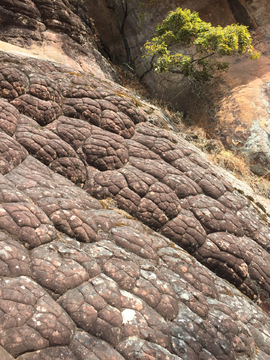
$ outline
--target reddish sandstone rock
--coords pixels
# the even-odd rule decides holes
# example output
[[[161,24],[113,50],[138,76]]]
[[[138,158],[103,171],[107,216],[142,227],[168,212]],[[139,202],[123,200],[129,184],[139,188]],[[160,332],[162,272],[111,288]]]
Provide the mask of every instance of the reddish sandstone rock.
[[[267,214],[252,201],[235,191],[229,182],[208,164],[198,151],[180,136],[158,128],[147,121],[152,110],[119,85],[104,81],[86,72],[75,72],[72,68],[45,60],[0,51],[0,123],[2,140],[0,190],[0,353],[4,360],[39,360],[60,359],[64,360],[105,359],[210,359],[216,360],[253,358],[258,360],[270,358],[269,336],[270,321],[266,312],[270,305],[269,243],[270,237]],[[83,8],[73,2],[70,8],[67,2],[58,1],[51,7],[48,2],[28,1],[21,4],[20,15],[14,19],[20,21],[36,16],[31,25],[40,33],[40,21],[56,31],[73,32],[75,39],[82,28],[75,11]],[[0,9],[11,16],[18,3],[5,0]]]
[[[16,101],[10,109],[5,101],[2,108],[4,120],[8,110],[14,115],[17,122],[13,138],[3,132],[3,145],[9,141],[21,151],[13,151],[13,167],[7,168],[0,179],[1,229],[0,267],[3,287],[1,305],[3,321],[0,343],[7,352],[23,360],[59,357],[69,360],[81,359],[90,354],[100,359],[109,356],[116,359],[146,357],[181,359],[183,354],[192,359],[200,359],[206,355],[214,359],[233,359],[240,353],[252,356],[257,346],[264,359],[270,358],[270,351],[257,329],[265,334],[269,326],[269,320],[259,309],[234,288],[223,281],[164,236],[168,237],[187,250],[205,265],[230,281],[253,300],[261,299],[264,309],[269,305],[268,249],[270,237],[267,225],[246,198],[235,193],[231,186],[206,164],[200,154],[181,138],[147,123],[133,123],[135,133],[130,140],[125,135],[94,125],[85,118],[70,112],[69,117],[60,115],[42,128],[31,118],[16,111],[24,111]],[[60,68],[54,68],[53,76],[48,69],[55,65],[30,61],[27,71],[42,74],[35,79],[54,78],[53,87],[69,93],[72,83]],[[65,169],[63,159],[79,161],[81,165],[69,176]],[[115,204],[136,216],[141,222],[125,215],[126,213],[110,204],[107,198],[114,198]],[[99,82],[99,95],[108,98],[101,106],[109,108],[108,87],[104,92]],[[55,99],[40,92],[38,96],[54,103]],[[113,102],[110,111],[118,112],[118,103]],[[162,235],[153,231],[144,224],[161,231]],[[88,109],[101,119],[103,114]],[[185,326],[192,323],[194,331]],[[47,114],[40,112],[41,121]],[[83,330],[75,333],[75,326]],[[76,106],[75,96],[71,103]],[[25,88],[26,96],[30,89]],[[31,342],[32,337],[38,340]]]

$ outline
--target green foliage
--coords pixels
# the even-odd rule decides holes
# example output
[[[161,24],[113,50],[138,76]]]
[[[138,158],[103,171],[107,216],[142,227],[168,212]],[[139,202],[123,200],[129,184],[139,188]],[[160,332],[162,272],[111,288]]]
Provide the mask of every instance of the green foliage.
[[[197,12],[192,12],[188,9],[177,8],[175,11],[171,11],[168,16],[162,23],[157,26],[157,35],[152,40],[147,42],[144,46],[146,50],[146,56],[151,56],[154,69],[159,72],[168,72],[179,73],[197,80],[206,81],[210,79],[216,71],[225,71],[228,67],[228,63],[218,60],[222,57],[230,55],[247,53],[252,60],[258,59],[260,54],[253,49],[251,36],[246,26],[234,24],[224,27],[219,26],[215,27],[208,23],[201,20]],[[190,48],[190,54],[186,55],[177,52],[178,45]]]

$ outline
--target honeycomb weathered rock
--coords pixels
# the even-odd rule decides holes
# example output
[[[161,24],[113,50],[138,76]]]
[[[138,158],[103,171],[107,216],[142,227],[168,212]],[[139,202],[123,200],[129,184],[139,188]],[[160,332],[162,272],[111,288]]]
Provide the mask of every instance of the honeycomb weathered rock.
[[[0,125],[1,131],[0,194],[0,355],[2,359],[36,360],[59,359],[63,360],[106,359],[188,359],[192,360],[213,359],[270,359],[270,319],[254,301],[261,302],[265,311],[270,305],[269,241],[270,237],[269,226],[249,200],[240,194],[205,161],[196,150],[179,135],[158,128],[147,121],[151,108],[134,98],[132,94],[117,84],[100,80],[88,73],[74,73],[72,68],[44,60],[0,52]],[[30,1],[20,2],[24,16],[40,16],[46,12],[45,2]],[[66,13],[58,10],[49,25],[65,30],[58,20],[75,26],[69,9]],[[0,6],[11,11],[14,1],[5,0]],[[56,8],[69,2],[55,1]]]

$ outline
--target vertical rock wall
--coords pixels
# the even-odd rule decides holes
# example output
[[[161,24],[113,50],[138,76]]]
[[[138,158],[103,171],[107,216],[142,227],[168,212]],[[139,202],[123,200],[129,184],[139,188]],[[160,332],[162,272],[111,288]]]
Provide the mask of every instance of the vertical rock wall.
[[[89,71],[100,77],[114,80],[118,80],[114,71],[107,61],[103,58],[97,50],[97,38],[91,17],[88,10],[87,5],[84,1],[76,0],[59,0],[52,2],[48,0],[38,0],[34,1],[28,0],[15,2],[11,0],[4,0],[0,2],[0,49],[5,50],[15,50],[9,44],[20,47],[15,51],[29,53],[33,55],[70,65],[80,70]]]
[[[150,94],[161,99],[178,110],[186,112],[193,121],[202,126],[213,136],[221,137],[225,147],[247,156],[251,162],[251,169],[261,176],[267,173],[270,164],[269,139],[270,130],[269,109],[269,95],[270,73],[269,69],[270,55],[270,3],[266,0],[204,0],[200,1],[178,0],[171,1],[159,0],[145,1],[135,0],[129,1],[103,0],[101,10],[97,15],[97,8],[94,1],[89,1],[89,6],[95,17],[97,26],[104,44],[111,59],[128,63],[134,67],[134,71],[146,86]],[[254,63],[244,56],[235,56],[229,59],[231,63],[229,71],[222,79],[214,82],[209,87],[207,96],[214,97],[214,102],[208,103],[206,97],[197,98],[189,84],[181,75],[171,74],[157,74],[150,70],[149,60],[142,58],[143,52],[142,47],[146,41],[152,37],[157,23],[163,20],[169,11],[177,7],[187,8],[198,11],[202,19],[216,25],[225,26],[235,22],[246,25],[253,33],[255,46],[262,54],[260,59]],[[221,130],[215,129],[216,119],[221,123]],[[109,23],[110,30],[104,25]],[[217,108],[221,109],[216,113]]]

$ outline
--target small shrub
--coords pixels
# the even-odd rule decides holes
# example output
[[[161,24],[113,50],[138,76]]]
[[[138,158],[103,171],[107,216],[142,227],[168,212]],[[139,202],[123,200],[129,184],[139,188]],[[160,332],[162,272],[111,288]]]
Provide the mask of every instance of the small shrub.
[[[219,60],[225,56],[247,53],[252,60],[258,59],[260,54],[253,49],[251,36],[246,26],[234,24],[224,27],[219,26],[215,27],[208,23],[201,20],[197,12],[192,12],[188,9],[177,8],[175,11],[171,11],[165,20],[157,26],[156,31],[157,35],[145,44],[146,56],[152,56],[151,62],[154,70],[158,72],[166,72],[177,73],[196,80],[202,82],[209,80],[216,72],[223,71],[228,69],[229,63]],[[176,51],[179,46],[190,49],[188,54],[182,54]]]

